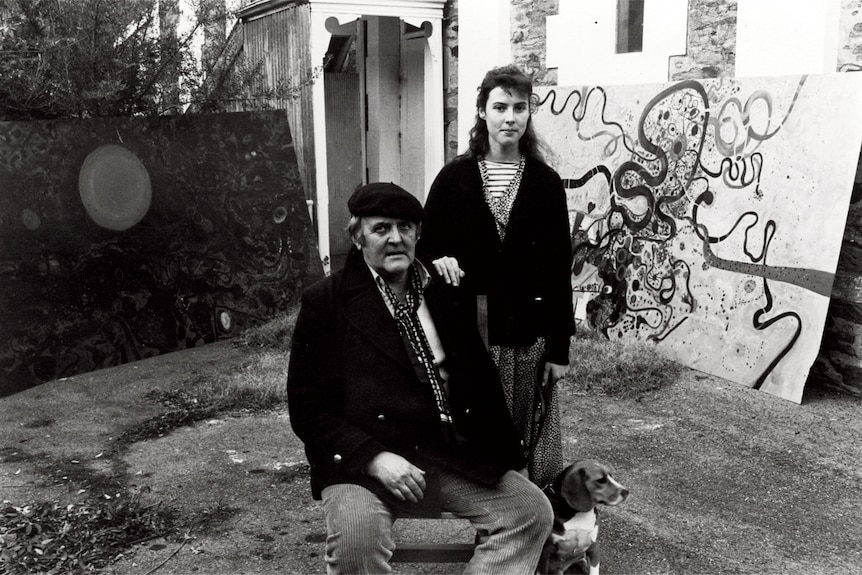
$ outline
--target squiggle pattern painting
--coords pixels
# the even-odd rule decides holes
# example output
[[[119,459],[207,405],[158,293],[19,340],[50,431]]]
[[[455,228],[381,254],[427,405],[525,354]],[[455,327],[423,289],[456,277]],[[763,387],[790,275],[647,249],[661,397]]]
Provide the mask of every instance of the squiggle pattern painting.
[[[667,355],[694,368],[800,403],[805,380],[818,352],[862,137],[862,114],[852,105],[862,77],[831,75],[738,80],[728,79],[689,81],[668,85],[536,89],[533,122],[556,156],[553,160],[567,188],[573,244],[573,282],[578,320],[612,338],[652,341]]]

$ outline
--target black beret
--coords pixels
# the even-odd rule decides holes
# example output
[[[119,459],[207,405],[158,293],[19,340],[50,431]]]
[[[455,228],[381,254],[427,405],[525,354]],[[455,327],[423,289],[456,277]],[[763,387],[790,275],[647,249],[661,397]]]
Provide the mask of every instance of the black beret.
[[[407,220],[418,224],[424,219],[424,211],[422,205],[416,197],[394,183],[376,182],[358,187],[348,200],[348,209],[351,215],[358,217],[387,217]]]

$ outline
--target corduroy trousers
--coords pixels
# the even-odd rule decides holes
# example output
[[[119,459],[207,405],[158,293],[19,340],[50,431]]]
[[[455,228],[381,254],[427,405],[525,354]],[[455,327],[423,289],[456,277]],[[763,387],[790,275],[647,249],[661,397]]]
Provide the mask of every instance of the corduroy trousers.
[[[443,510],[469,520],[475,529],[483,535],[463,573],[481,575],[533,575],[545,540],[552,529],[553,513],[549,502],[537,486],[515,471],[508,471],[494,487],[483,486],[441,469],[439,477]],[[374,493],[353,483],[327,486],[322,493],[327,530],[325,557],[328,575],[391,573],[389,562],[395,547],[392,537],[392,526],[397,517]]]

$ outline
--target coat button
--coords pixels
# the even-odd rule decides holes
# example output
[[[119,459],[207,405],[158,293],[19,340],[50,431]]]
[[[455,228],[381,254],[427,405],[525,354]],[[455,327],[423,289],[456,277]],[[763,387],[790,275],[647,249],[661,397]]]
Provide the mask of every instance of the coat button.
[[[377,420],[382,422],[383,421],[386,419],[384,414],[380,414],[378,415],[377,416]]]
[[[333,458],[333,461],[336,463],[340,463],[342,460],[342,456],[339,454],[335,454]]]

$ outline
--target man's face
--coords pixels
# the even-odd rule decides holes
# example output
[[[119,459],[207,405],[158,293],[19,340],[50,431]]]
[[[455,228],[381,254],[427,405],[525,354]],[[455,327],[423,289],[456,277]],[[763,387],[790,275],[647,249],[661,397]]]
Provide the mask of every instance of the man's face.
[[[415,258],[415,247],[418,236],[419,229],[416,223],[400,219],[385,217],[362,217],[360,233],[357,239],[357,245],[361,250],[366,263],[379,274],[389,283],[405,279],[408,270]]]

